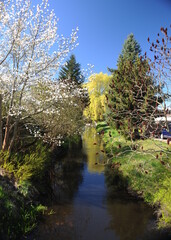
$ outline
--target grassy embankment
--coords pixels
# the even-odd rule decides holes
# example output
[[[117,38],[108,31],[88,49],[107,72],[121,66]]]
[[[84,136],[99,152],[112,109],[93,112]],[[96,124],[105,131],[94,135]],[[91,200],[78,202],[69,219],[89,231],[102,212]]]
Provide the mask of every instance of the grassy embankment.
[[[130,141],[126,141],[116,130],[112,129],[105,124],[105,121],[97,124],[97,132],[103,132],[103,138],[105,145],[106,152],[109,154],[109,159],[113,166],[113,171],[119,171],[127,182],[129,188],[136,192],[139,196],[143,197],[145,201],[151,205],[158,207],[158,212],[161,217],[159,221],[159,227],[171,228],[171,145],[151,139],[144,140],[140,140],[136,141],[135,146],[136,150],[131,150],[132,145]]]
[[[27,198],[27,201],[23,196],[13,189],[13,186],[1,179],[0,180],[0,193],[0,207],[1,211],[0,216],[1,217],[0,224],[0,232],[2,239],[20,239],[21,236],[28,233],[29,232],[34,228],[35,228],[38,216],[45,210],[45,207],[39,204],[40,205],[36,205],[32,203],[30,203]]]
[[[53,150],[49,146],[44,144],[40,141],[31,147],[21,151],[17,153],[13,153],[9,156],[9,152],[0,152],[0,234],[3,239],[20,239],[23,235],[27,234],[34,229],[38,222],[38,218],[46,209],[46,207],[41,205],[39,201],[39,196],[46,193],[48,186],[48,179],[49,171],[53,166],[58,156],[67,152],[69,146],[77,145],[80,141],[80,137],[74,136],[75,137],[66,140],[62,147]]]
[[[39,143],[33,148],[27,149],[27,152],[12,154],[10,157],[8,152],[0,152],[0,216],[0,234],[2,237],[2,239],[19,239],[24,235],[28,233],[35,227],[37,223],[37,219],[40,215],[46,208],[40,204],[37,200],[39,195],[43,189],[43,182],[46,181],[45,177],[48,167],[50,163],[50,153],[45,145]]]

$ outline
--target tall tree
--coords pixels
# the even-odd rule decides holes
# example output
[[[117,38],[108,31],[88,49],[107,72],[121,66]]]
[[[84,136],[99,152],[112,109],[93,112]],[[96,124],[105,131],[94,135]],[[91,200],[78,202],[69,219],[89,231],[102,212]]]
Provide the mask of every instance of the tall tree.
[[[134,62],[136,59],[137,55],[140,56],[141,52],[141,48],[139,44],[136,40],[132,32],[127,38],[124,43],[121,54],[120,55],[118,60],[118,64],[121,60],[121,59],[128,60]]]
[[[149,72],[150,68],[147,60],[140,56],[140,48],[132,35],[129,35],[127,41],[125,41],[122,52],[118,59],[117,70],[113,71],[112,79],[109,86],[109,90],[107,94],[107,98],[109,110],[108,115],[108,119],[112,125],[113,125],[119,130],[127,137],[131,138],[132,140],[138,136],[138,129],[145,133],[147,129],[151,124],[154,119],[154,115],[151,114],[156,112],[156,106],[158,105],[157,98],[157,87],[154,81]]]
[[[66,63],[65,66],[62,67],[59,73],[59,79],[62,80],[71,79],[71,81],[73,81],[77,84],[79,85],[83,83],[84,82],[84,78],[81,72],[81,68],[80,64],[76,62],[76,60],[75,55],[72,54],[69,59]]]
[[[137,56],[140,56],[141,52],[141,48],[139,44],[136,40],[132,32],[127,38],[124,43],[121,53],[118,58],[117,65],[121,63],[119,62],[122,62],[122,60],[128,60],[132,62],[134,62],[136,60]],[[112,68],[108,68],[109,72],[111,72],[112,75],[115,71],[116,70]]]
[[[81,93],[78,100],[79,102],[81,98],[83,109],[87,106],[89,105],[89,98],[88,93],[86,88],[83,88],[83,83],[85,79],[82,73],[81,69],[81,65],[77,62],[76,61],[75,55],[72,54],[69,59],[70,60],[66,61],[65,66],[62,67],[59,73],[59,78],[60,82],[69,83],[74,86],[74,88],[78,90]],[[71,86],[71,93],[73,88]]]
[[[106,111],[106,100],[105,96],[111,77],[106,74],[103,74],[101,71],[101,73],[93,75],[90,76],[89,80],[85,85],[88,90],[88,91],[90,98],[90,103],[88,107],[84,110],[84,115],[91,120],[96,121],[100,120],[104,120],[104,115]]]
[[[42,102],[37,101],[32,95],[32,89],[37,87],[40,84],[50,85],[48,89],[52,89],[51,84],[54,89],[54,84],[51,80],[56,73],[63,60],[74,47],[77,40],[77,31],[73,31],[70,38],[59,37],[57,30],[57,23],[55,15],[53,11],[49,11],[48,6],[48,0],[44,0],[39,4],[36,7],[32,6],[31,0],[16,0],[12,1],[4,0],[4,3],[0,5],[0,16],[1,14],[0,23],[1,38],[0,47],[0,56],[4,61],[1,62],[0,77],[0,88],[3,99],[3,102],[6,102],[5,114],[3,117],[4,122],[6,122],[4,127],[5,129],[3,139],[3,150],[11,150],[15,141],[17,135],[17,131],[20,123],[29,119],[30,117],[43,112],[52,104],[54,98],[59,99],[59,95],[55,96],[49,92],[46,97],[46,101]],[[52,50],[56,48],[61,50],[57,51]],[[30,102],[34,102],[34,104],[30,104]]]
[[[2,148],[2,96],[0,93],[0,152]]]

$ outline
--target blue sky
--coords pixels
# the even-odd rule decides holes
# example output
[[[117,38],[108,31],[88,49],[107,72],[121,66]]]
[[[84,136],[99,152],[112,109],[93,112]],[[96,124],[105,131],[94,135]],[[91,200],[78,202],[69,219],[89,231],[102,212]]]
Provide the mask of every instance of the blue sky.
[[[169,27],[171,23],[171,0],[49,0],[50,8],[54,9],[57,17],[59,18],[59,33],[61,33],[65,36],[69,36],[73,28],[79,27],[78,39],[79,45],[73,52],[76,56],[77,61],[78,61],[84,69],[88,63],[95,65],[94,72],[108,72],[107,67],[115,68],[116,66],[117,60],[122,48],[124,42],[128,34],[133,33],[141,46],[142,52],[146,52],[150,54],[149,48],[150,46],[146,39],[149,38],[155,40],[161,27]]]

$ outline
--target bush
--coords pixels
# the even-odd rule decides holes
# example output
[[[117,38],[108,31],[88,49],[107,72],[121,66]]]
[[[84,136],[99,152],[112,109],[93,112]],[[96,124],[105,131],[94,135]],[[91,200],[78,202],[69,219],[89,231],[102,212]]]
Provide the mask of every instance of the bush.
[[[20,239],[21,236],[28,233],[29,232],[36,226],[36,221],[39,214],[44,212],[46,209],[44,206],[40,205],[36,206],[30,203],[26,203],[25,199],[19,193],[9,190],[10,186],[9,184],[7,190],[6,187],[4,187],[0,186],[0,210],[1,208],[0,217],[0,233],[2,237],[2,239]]]
[[[1,152],[0,155],[0,161],[1,165],[9,174],[13,174],[16,180],[19,184],[22,184],[22,182],[30,181],[34,181],[38,179],[41,180],[45,173],[45,171],[50,162],[50,152],[46,146],[42,144],[44,143],[38,142],[35,147],[31,149],[29,149],[27,154],[19,153],[12,154],[9,159],[9,153],[7,152]]]
[[[159,224],[159,227],[170,227],[171,229],[171,178],[169,178],[167,177],[163,182],[162,187],[158,190],[160,191],[156,192],[154,200],[155,203],[160,204],[160,210],[161,216]]]
[[[34,186],[37,181],[41,185],[40,183],[44,177],[49,165],[50,161],[50,152],[44,144],[40,142],[33,147],[27,150],[27,153],[18,153],[9,155],[9,152],[0,152],[0,163],[4,170],[7,176],[5,177],[0,177],[0,234],[3,239],[18,239],[24,234],[30,232],[36,225],[38,215],[39,217],[40,212],[44,212],[45,208],[41,205],[35,205],[29,202],[37,191]],[[14,180],[18,185],[18,189],[15,188],[9,179]]]

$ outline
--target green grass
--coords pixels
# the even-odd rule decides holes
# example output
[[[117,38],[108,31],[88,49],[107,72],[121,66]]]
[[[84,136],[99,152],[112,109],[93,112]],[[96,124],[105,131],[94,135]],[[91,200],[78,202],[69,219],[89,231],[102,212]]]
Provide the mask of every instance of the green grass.
[[[40,182],[42,182],[45,177],[46,172],[50,164],[50,152],[45,144],[44,146],[43,143],[39,142],[32,148],[28,149],[26,153],[22,153],[20,152],[16,153],[12,153],[10,157],[9,156],[9,151],[5,152],[1,151],[0,154],[0,166],[7,172],[9,177],[14,177],[16,182],[17,182],[18,186],[20,186],[19,190],[21,190],[23,195],[24,192],[26,196],[29,191],[26,190],[32,187],[30,186],[33,185],[37,184],[36,186],[40,187]]]
[[[105,148],[109,156],[109,162],[116,162],[121,164],[119,170],[128,182],[129,187],[135,191],[143,197],[145,201],[152,205],[156,205],[160,206],[160,212],[162,217],[160,218],[159,227],[171,227],[171,147],[165,143],[151,139],[143,140],[139,140],[133,143],[128,141],[115,130],[111,129],[103,122],[97,125],[97,131],[103,132],[103,139],[105,144]]]
[[[0,184],[4,185],[0,187],[0,210],[1,208],[0,215],[0,234],[6,239],[20,239],[20,237],[29,232],[34,228],[35,228],[37,222],[37,218],[40,214],[41,213],[45,211],[45,207],[41,205],[32,205],[34,204],[27,202],[16,190],[15,193],[8,182],[4,184],[4,180],[1,179]]]
[[[50,163],[50,153],[46,146],[40,143],[35,145],[34,149],[30,149],[25,154],[19,153],[14,153],[9,157],[9,152],[0,152],[0,166],[6,171],[7,177],[0,177],[0,234],[5,234],[5,240],[9,236],[9,239],[20,239],[21,236],[29,232],[36,226],[37,222],[37,217],[41,214],[38,214],[46,209],[42,205],[34,204],[31,200],[36,193],[37,195],[37,190],[41,191],[43,181],[46,181],[45,175]],[[10,183],[10,179],[14,179],[17,184],[17,189]]]
[[[99,122],[96,127],[97,132],[105,131],[109,130],[109,127],[107,126],[105,122]]]

